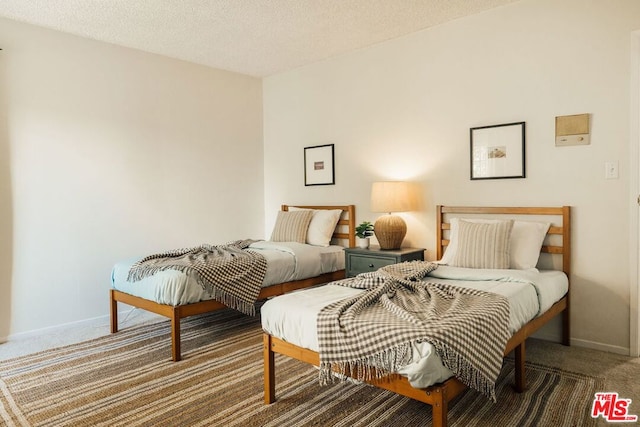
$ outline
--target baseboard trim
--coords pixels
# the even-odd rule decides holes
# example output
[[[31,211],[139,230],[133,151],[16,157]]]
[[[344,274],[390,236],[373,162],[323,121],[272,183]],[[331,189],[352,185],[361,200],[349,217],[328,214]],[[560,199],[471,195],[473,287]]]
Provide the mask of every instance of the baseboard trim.
[[[45,334],[55,334],[66,329],[77,328],[85,328],[110,327],[110,315],[106,315],[57,325],[34,330],[16,333],[4,338],[0,337],[0,344],[4,342],[27,339]],[[161,317],[149,312],[135,308],[131,308],[118,312],[119,323],[121,328],[130,321],[139,316],[154,316]],[[140,310],[138,315],[131,319],[131,314],[136,310]]]
[[[587,340],[577,339],[571,339],[570,342],[572,346],[587,348],[626,356],[630,356],[630,348],[626,347],[617,346],[595,342]]]
[[[101,316],[57,325],[28,331],[15,333],[8,336],[8,340],[12,341],[15,340],[21,340],[45,334],[50,334],[62,330],[70,328],[89,327],[98,327],[109,324],[109,315]]]
[[[601,343],[582,339],[571,338],[570,341],[571,346],[586,348],[627,356],[630,356],[630,348]],[[553,332],[547,333],[541,330],[540,330],[531,336],[534,338],[557,343],[562,343],[561,335]]]

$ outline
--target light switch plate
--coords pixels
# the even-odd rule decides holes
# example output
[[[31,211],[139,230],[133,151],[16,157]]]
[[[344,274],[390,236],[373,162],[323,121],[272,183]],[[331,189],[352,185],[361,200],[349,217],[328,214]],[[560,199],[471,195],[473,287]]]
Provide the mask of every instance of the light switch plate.
[[[609,162],[605,162],[605,179],[618,179],[619,177],[618,166],[618,162],[616,161],[607,161]]]

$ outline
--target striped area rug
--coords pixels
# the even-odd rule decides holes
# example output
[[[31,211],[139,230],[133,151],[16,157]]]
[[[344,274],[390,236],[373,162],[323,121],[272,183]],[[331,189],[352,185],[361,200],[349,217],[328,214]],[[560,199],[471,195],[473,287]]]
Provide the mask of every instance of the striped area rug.
[[[263,404],[262,339],[259,319],[226,310],[183,321],[183,362],[170,362],[170,335],[168,322],[129,328],[112,335],[58,349],[0,362],[0,425],[7,426],[310,426],[403,426],[430,425],[432,411],[426,405],[363,384],[339,383],[329,387],[319,387],[315,368],[285,357],[276,358],[276,382],[277,402],[268,406]],[[478,393],[467,390],[450,405],[449,426],[582,426],[595,424],[589,414],[594,395],[602,386],[599,379],[532,364],[528,365],[528,392],[519,395],[512,391],[513,363],[506,360],[497,389],[498,403],[494,404]]]

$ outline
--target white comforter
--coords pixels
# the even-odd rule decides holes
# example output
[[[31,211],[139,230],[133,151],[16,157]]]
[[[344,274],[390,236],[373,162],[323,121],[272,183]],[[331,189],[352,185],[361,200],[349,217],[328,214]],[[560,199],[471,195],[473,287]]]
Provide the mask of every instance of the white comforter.
[[[343,247],[337,246],[322,247],[292,242],[279,242],[259,241],[251,244],[250,249],[262,254],[267,259],[267,269],[263,287],[281,283],[313,277],[322,274],[344,269],[344,260]],[[116,263],[112,271],[112,287],[123,292],[163,304],[176,306],[211,299],[210,295],[191,277],[191,273],[185,273],[174,270],[165,270],[136,282],[128,282],[127,278],[130,267],[141,257]]]
[[[481,270],[451,267],[443,265],[432,272],[425,280],[432,282],[443,282],[492,292],[505,296],[510,302],[510,332],[514,333],[530,320],[543,313],[566,294],[568,287],[568,279],[562,271],[514,270]],[[301,347],[318,352],[316,321],[317,313],[328,304],[354,295],[363,291],[337,285],[329,284],[319,287],[295,292],[274,298],[263,305],[261,312],[263,329],[269,334]],[[412,361],[398,372],[407,377],[412,386],[422,388],[441,382],[452,376],[452,372],[443,366],[432,345],[428,343],[415,343],[413,347]]]

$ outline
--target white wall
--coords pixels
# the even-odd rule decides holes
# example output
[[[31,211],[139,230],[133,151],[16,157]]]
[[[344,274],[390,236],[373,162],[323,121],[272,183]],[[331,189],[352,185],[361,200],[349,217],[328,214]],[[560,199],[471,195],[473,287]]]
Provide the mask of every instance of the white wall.
[[[0,121],[0,298],[0,337],[100,316],[107,316],[111,266],[120,259],[204,243],[219,243],[238,238],[263,236],[263,209],[262,80],[218,70],[0,19]]]
[[[409,231],[405,244],[429,248],[429,258],[435,257],[435,204],[573,206],[572,336],[575,344],[624,353],[629,350],[629,262],[626,251],[629,246],[629,177],[630,33],[640,28],[640,2],[633,0],[525,0],[313,65],[269,77],[264,82],[265,191],[266,229],[271,228],[279,203],[356,203],[358,221],[376,219],[369,209],[370,184],[376,180],[413,179],[423,184],[425,210],[406,215]],[[469,179],[469,127],[526,121],[527,179],[473,181]],[[303,147],[334,142],[336,153],[336,186],[304,187]],[[554,144],[554,117],[589,112],[592,116],[592,145],[556,148]],[[620,161],[620,179],[604,180],[604,161]]]
[[[0,343],[4,341],[8,334],[11,315],[11,282],[13,253],[12,248],[12,218],[10,169],[7,119],[6,92],[3,88],[0,92],[0,297]],[[0,51],[0,82],[5,81],[5,58],[4,51]]]

